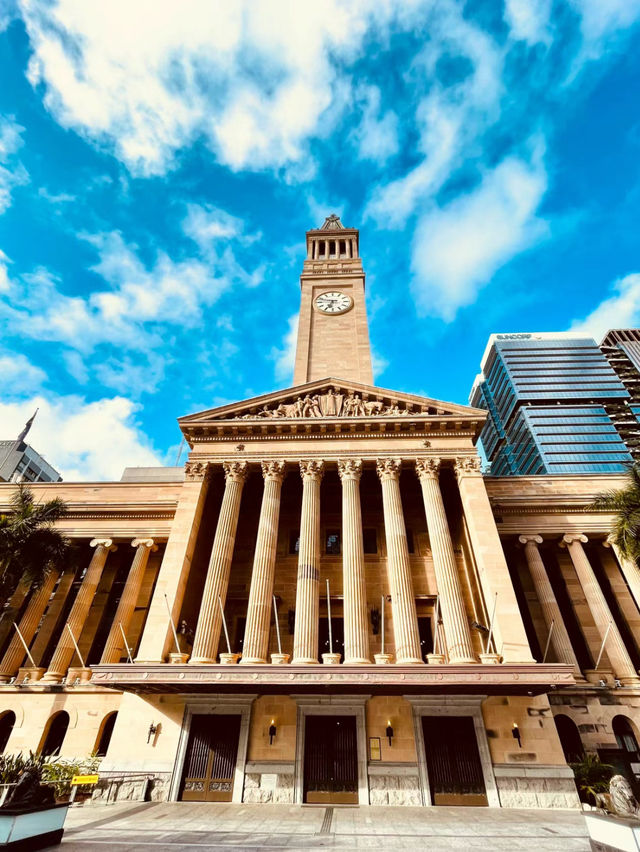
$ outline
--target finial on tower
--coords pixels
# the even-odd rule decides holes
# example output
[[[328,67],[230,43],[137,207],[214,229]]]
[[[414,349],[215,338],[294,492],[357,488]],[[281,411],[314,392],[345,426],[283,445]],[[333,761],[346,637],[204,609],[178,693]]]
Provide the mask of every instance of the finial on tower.
[[[324,223],[319,230],[346,230],[342,224],[338,215],[332,213],[325,219]]]

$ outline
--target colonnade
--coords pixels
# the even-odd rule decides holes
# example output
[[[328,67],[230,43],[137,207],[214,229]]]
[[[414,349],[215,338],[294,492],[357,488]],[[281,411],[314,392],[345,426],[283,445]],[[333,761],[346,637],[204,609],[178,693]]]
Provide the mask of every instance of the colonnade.
[[[619,629],[583,545],[588,542],[588,537],[581,533],[572,532],[563,535],[558,544],[568,552],[598,634],[611,664],[614,676],[624,685],[640,685],[640,681]],[[519,541],[524,547],[524,552],[537,597],[539,601],[547,631],[558,661],[570,665],[577,680],[585,681],[574,651],[568,631],[539,549],[544,539],[536,533],[519,536]],[[624,560],[619,561],[624,574],[634,577],[634,566],[624,564]],[[610,541],[604,541],[605,546],[610,546]]]

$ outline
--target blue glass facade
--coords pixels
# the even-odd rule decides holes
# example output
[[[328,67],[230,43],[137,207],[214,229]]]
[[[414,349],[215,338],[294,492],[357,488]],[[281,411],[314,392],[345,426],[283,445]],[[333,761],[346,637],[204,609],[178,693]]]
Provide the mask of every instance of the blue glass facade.
[[[630,395],[593,339],[564,335],[532,335],[492,335],[482,365],[483,372],[476,380],[470,396],[470,403],[489,412],[480,440],[493,475],[511,475],[619,472],[632,459],[605,407],[606,402],[626,402]]]

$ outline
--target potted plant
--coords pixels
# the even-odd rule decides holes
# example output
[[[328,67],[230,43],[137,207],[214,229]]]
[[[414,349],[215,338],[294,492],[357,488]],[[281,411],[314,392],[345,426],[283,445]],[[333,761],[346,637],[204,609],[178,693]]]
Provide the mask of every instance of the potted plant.
[[[579,796],[581,801],[591,805],[599,805],[602,795],[609,793],[609,783],[616,770],[612,766],[601,762],[599,756],[593,753],[585,753],[579,761],[570,764],[574,774]]]

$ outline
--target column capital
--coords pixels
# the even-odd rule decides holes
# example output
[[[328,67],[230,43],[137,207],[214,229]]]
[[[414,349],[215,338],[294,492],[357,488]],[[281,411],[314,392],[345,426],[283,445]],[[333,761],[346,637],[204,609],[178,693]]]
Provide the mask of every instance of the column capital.
[[[188,461],[185,465],[185,477],[187,481],[203,481],[210,478],[213,472],[213,467],[210,462],[194,461]]]
[[[223,461],[223,468],[226,482],[232,481],[235,482],[244,482],[248,475],[248,463],[244,461]]]
[[[581,533],[570,533],[563,536],[560,543],[560,547],[567,547],[572,544],[578,542],[583,544],[588,542],[588,537]]]
[[[416,472],[419,479],[426,478],[438,479],[441,463],[441,459],[437,457],[418,458],[415,463]]]
[[[95,538],[90,541],[90,547],[95,548],[99,547],[103,547],[109,551],[113,551],[117,550],[117,545],[113,545],[113,540],[110,538]]]
[[[459,457],[455,459],[454,466],[455,472],[458,479],[464,476],[482,476],[480,458],[476,455],[474,456],[469,456]]]
[[[158,547],[157,546],[152,538],[136,538],[131,541],[131,546],[135,548],[141,547],[145,547],[153,552],[157,551]]]
[[[390,479],[398,480],[402,469],[402,459],[398,458],[379,458],[376,462],[376,470],[381,482]]]
[[[300,472],[303,479],[306,477],[313,479],[321,479],[324,473],[324,461],[320,459],[306,459],[306,460],[299,460]]]
[[[360,480],[363,468],[363,464],[362,459],[347,459],[345,460],[338,460],[338,472],[341,480],[350,479]]]
[[[539,545],[543,543],[543,538],[538,534],[524,534],[520,535],[518,540],[521,544],[525,545],[528,543],[533,543]]]
[[[282,482],[286,471],[286,465],[285,461],[272,460],[261,462],[261,467],[264,480],[270,480]]]

